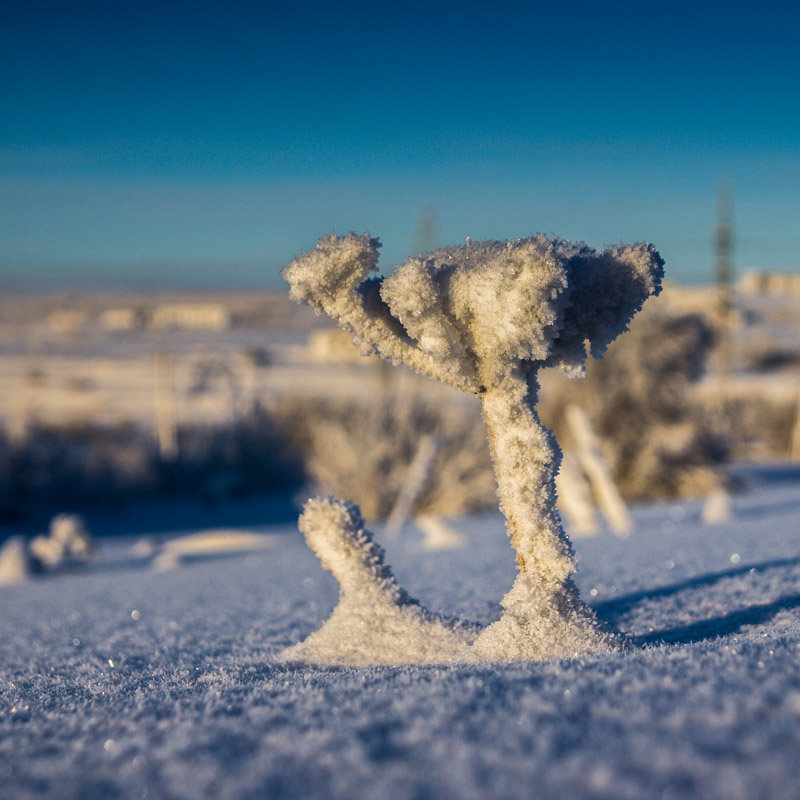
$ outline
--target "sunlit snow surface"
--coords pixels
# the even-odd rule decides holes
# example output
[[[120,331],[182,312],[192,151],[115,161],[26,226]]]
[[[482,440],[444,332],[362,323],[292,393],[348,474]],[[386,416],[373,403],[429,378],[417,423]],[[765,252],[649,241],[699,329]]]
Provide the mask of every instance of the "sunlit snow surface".
[[[711,527],[700,523],[700,504],[660,505],[634,510],[636,532],[626,541],[607,535],[577,541],[580,590],[603,618],[631,636],[635,645],[629,652],[571,661],[449,667],[333,668],[275,666],[270,659],[320,626],[336,602],[336,585],[292,528],[271,529],[279,535],[273,548],[254,554],[200,555],[174,570],[153,571],[150,557],[134,555],[134,539],[100,539],[101,559],[83,572],[0,588],[0,797],[7,798],[501,798],[781,798],[797,796],[800,785],[800,468],[749,469],[750,487],[732,501],[734,521]],[[497,602],[513,578],[513,556],[499,515],[455,521],[470,545],[453,551],[425,551],[415,530],[399,543],[381,541],[399,582],[431,609],[486,623],[497,617]]]

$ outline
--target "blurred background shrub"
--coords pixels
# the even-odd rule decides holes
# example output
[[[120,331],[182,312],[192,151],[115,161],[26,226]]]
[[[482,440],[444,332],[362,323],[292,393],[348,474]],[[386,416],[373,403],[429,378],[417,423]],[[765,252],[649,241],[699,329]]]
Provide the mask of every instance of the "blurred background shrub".
[[[0,329],[4,373],[2,411],[8,429],[0,431],[0,520],[24,519],[31,510],[52,513],[144,498],[183,497],[211,502],[267,494],[304,499],[310,493],[335,494],[358,502],[369,519],[386,518],[417,479],[409,514],[449,515],[496,507],[494,483],[478,402],[376,359],[363,359],[339,329],[320,329],[318,321],[305,319],[269,334],[264,314],[252,319],[232,314],[230,327],[223,331],[133,329],[115,333],[89,323],[68,337],[37,321],[31,310],[31,323],[21,320]],[[568,380],[554,370],[543,371],[539,411],[567,454],[575,445],[566,408],[579,405],[592,423],[619,490],[628,501],[702,496],[726,483],[726,461],[800,458],[800,331],[794,295],[742,292],[727,324],[716,318],[713,290],[668,287],[660,298],[651,301],[600,361],[590,361],[585,379]],[[172,354],[160,360],[153,352]]]
[[[449,515],[469,512],[496,504],[494,478],[479,405],[451,397],[449,392],[427,392],[422,381],[411,380],[409,388],[394,390],[388,387],[376,397],[355,395],[346,399],[294,398],[283,402],[273,411],[295,450],[301,453],[315,493],[336,495],[358,503],[367,519],[384,519],[390,514],[404,486],[415,477],[411,473],[414,468],[425,471],[410,512]],[[426,441],[432,443],[430,464],[420,464],[419,451]]]
[[[692,400],[692,387],[704,374],[715,339],[713,328],[704,317],[697,313],[675,314],[653,303],[647,306],[633,322],[630,331],[611,345],[602,360],[589,362],[584,379],[571,380],[552,371],[544,377],[540,411],[543,421],[554,430],[561,447],[568,451],[573,445],[573,436],[564,415],[569,402],[581,406],[591,420],[602,443],[618,487],[625,499],[636,500],[702,496],[721,484],[720,466],[726,460],[727,440],[715,426],[710,411]]]
[[[54,509],[84,509],[95,505],[120,504],[145,498],[187,496],[213,502],[252,495],[296,491],[303,481],[302,459],[291,448],[269,414],[258,406],[245,416],[222,425],[180,424],[176,430],[178,446],[174,457],[166,458],[161,455],[151,430],[134,423],[111,425],[84,423],[61,425],[33,423],[27,427],[25,438],[19,439],[0,434],[0,512],[5,519],[12,521],[33,510]]]

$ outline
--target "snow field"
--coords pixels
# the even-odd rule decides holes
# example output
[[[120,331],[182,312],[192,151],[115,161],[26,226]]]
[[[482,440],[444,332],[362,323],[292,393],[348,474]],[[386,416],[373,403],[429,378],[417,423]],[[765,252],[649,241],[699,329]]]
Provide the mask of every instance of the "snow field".
[[[700,503],[662,504],[633,509],[635,531],[627,541],[605,535],[576,541],[579,589],[601,618],[631,636],[634,645],[622,652],[536,663],[358,668],[289,667],[276,662],[279,653],[319,628],[336,604],[338,589],[294,528],[274,529],[275,546],[259,553],[189,557],[182,568],[157,573],[150,558],[134,554],[135,539],[100,539],[101,558],[83,571],[0,588],[0,798],[130,798],[508,798],[781,798],[794,796],[800,775],[800,567],[796,533],[800,519],[800,472],[795,467],[749,470],[750,489],[733,499],[733,521],[720,525],[702,525]],[[454,521],[469,544],[451,551],[426,551],[414,532],[395,542],[381,540],[399,583],[431,609],[486,624],[499,616],[497,603],[516,571],[501,516],[494,514]]]

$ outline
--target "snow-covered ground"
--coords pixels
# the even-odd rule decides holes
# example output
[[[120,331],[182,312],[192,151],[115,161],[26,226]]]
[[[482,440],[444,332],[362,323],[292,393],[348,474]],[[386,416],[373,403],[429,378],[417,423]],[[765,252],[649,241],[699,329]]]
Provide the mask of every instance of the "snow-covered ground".
[[[349,669],[276,665],[276,654],[317,628],[336,604],[337,588],[293,527],[265,527],[268,547],[255,552],[187,556],[182,566],[159,572],[133,536],[100,539],[100,559],[83,570],[0,588],[0,797],[7,798],[489,798],[788,798],[800,793],[800,466],[778,466],[740,469],[747,486],[732,502],[733,520],[714,526],[702,525],[699,503],[661,504],[634,509],[635,532],[624,541],[607,534],[577,541],[580,590],[604,620],[631,636],[631,647],[624,653],[555,662]],[[375,530],[400,583],[430,608],[486,624],[498,616],[497,602],[514,580],[513,555],[498,513],[454,521],[469,543],[455,550],[425,552],[415,529],[389,543]]]

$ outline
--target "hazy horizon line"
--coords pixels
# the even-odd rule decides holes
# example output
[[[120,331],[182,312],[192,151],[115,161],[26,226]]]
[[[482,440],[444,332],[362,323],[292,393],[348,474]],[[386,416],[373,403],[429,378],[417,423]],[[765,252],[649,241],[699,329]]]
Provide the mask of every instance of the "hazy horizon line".
[[[8,269],[0,269],[0,291],[39,292],[56,291],[205,291],[262,289],[269,291],[279,289],[284,284],[279,272],[286,264],[252,259],[209,260],[197,259],[162,259],[164,260],[106,262],[102,264],[88,264],[76,262],[40,262]]]

